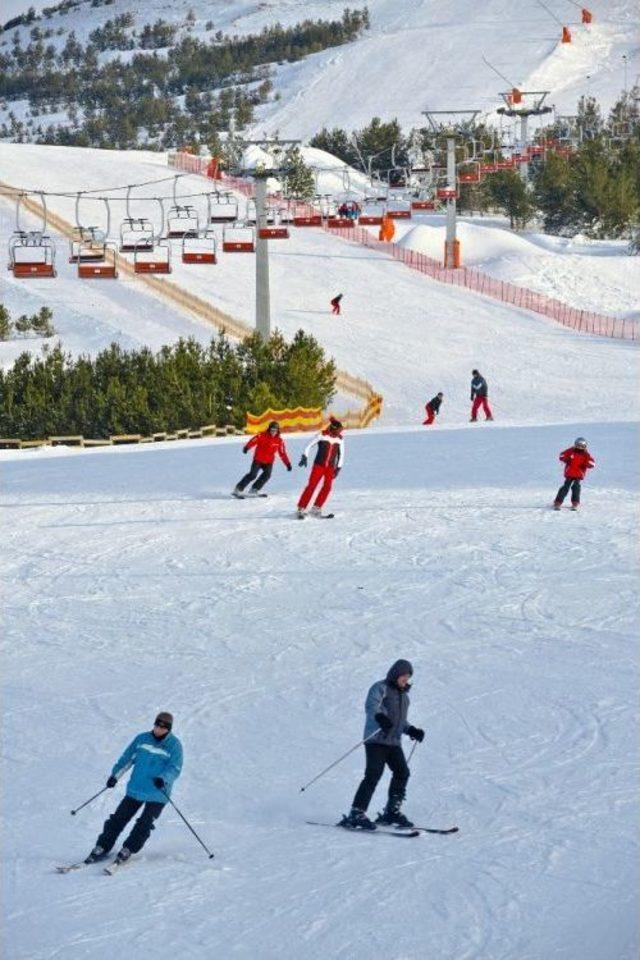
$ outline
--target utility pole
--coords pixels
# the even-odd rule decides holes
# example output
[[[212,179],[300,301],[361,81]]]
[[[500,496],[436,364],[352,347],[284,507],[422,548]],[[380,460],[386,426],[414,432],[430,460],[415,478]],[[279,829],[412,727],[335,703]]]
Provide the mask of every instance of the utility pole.
[[[300,144],[301,140],[284,140],[266,137],[262,139],[243,141],[243,147],[258,146],[272,157],[275,166],[268,168],[262,166],[247,168],[243,167],[234,171],[237,175],[252,177],[254,181],[254,196],[256,212],[256,263],[255,286],[255,329],[264,341],[271,335],[270,300],[269,243],[269,232],[267,220],[267,182],[269,178],[286,176],[288,169],[282,161],[285,152]]]
[[[480,110],[448,110],[422,111],[426,117],[432,130],[437,136],[445,139],[446,143],[447,162],[446,167],[447,185],[436,189],[436,196],[446,201],[446,230],[444,252],[444,268],[456,268],[461,265],[460,244],[456,236],[457,220],[457,212],[456,143],[458,136],[468,131],[472,126]],[[436,119],[440,117],[446,118],[444,120]]]
[[[527,149],[528,143],[528,121],[531,116],[539,116],[551,113],[553,108],[543,104],[550,91],[524,91],[514,87],[509,91],[499,93],[505,103],[505,107],[499,107],[496,112],[502,116],[519,118],[520,122],[519,152],[521,157],[525,158],[520,164],[520,175],[525,182],[528,178],[529,169]],[[533,101],[523,102],[524,97],[534,97]]]

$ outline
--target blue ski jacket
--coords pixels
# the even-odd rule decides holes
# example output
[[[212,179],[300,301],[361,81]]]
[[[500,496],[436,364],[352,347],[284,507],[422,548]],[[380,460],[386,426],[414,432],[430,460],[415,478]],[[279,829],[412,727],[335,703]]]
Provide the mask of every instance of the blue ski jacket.
[[[167,804],[167,797],[153,784],[153,778],[162,777],[165,782],[165,792],[170,795],[173,784],[181,772],[183,760],[182,746],[178,738],[170,732],[161,739],[157,739],[152,732],[144,732],[135,737],[112,768],[111,774],[119,779],[129,768],[134,767],[127,786],[126,795],[144,802],[151,801]]]

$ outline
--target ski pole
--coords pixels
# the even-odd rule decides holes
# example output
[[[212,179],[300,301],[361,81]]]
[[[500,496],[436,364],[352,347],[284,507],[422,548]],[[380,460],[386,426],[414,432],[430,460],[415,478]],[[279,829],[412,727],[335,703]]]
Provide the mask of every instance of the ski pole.
[[[305,790],[338,764],[359,747],[365,743],[378,733],[380,732],[379,727],[371,734],[359,742],[350,749],[341,757],[327,767],[306,784],[300,788],[300,792],[304,792]]]
[[[76,815],[76,814],[108,789],[109,788],[105,786],[93,796],[83,803],[77,808],[70,811],[71,815]]]
[[[414,752],[417,746],[418,741],[414,741],[412,748],[407,759],[407,765],[409,765]]]
[[[171,799],[168,793],[163,788],[161,791],[166,797],[168,801],[203,848],[209,856],[209,859],[214,858],[214,853],[210,852],[207,847],[187,820]]]

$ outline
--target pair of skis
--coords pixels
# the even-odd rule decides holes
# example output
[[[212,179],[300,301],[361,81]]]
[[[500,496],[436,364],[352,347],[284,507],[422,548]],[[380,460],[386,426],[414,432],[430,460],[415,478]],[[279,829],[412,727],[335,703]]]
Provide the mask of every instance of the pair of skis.
[[[350,829],[343,827],[341,823],[333,823],[313,821],[304,821],[309,825],[328,827],[340,827],[347,832],[371,835],[377,834],[399,838],[409,838],[418,837],[422,833],[442,835],[450,835],[458,832],[459,828],[455,826],[443,829],[439,829],[426,827],[398,828],[388,827],[377,825],[375,830]]]
[[[85,867],[92,866],[101,861],[95,861],[92,863],[87,863],[82,861],[65,865],[60,865],[55,868],[56,872],[60,874],[64,874],[81,869]],[[113,876],[125,863],[118,861],[116,857],[112,862],[104,864],[102,872],[106,875]]]
[[[247,499],[264,498],[268,497],[268,493],[263,493],[245,494],[233,491],[231,495],[235,498],[241,500]]]

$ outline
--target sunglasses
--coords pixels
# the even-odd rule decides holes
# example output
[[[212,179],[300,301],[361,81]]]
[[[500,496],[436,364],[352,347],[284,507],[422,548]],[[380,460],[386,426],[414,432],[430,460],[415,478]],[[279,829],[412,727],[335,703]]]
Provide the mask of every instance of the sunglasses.
[[[169,730],[171,729],[171,725],[168,722],[164,721],[160,721],[156,720],[154,723],[154,726],[157,727],[164,729]]]

